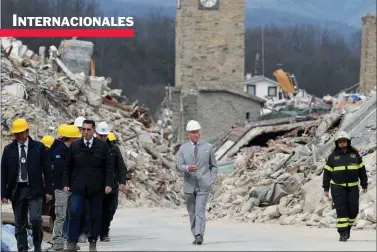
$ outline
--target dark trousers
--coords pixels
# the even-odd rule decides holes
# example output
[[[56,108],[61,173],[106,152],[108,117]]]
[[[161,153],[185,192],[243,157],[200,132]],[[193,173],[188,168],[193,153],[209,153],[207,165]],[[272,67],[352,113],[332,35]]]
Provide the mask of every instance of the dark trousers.
[[[28,221],[28,212],[30,216],[30,222],[32,227],[33,241],[34,246],[36,251],[40,251],[43,237],[42,222],[42,213],[43,197],[35,198],[31,196],[29,187],[25,184],[21,183],[18,186],[12,199],[12,206],[15,218],[15,235],[17,242],[18,251],[28,251],[27,231]]]
[[[118,206],[118,203],[119,189],[118,189],[113,192],[109,194],[105,194],[103,199],[102,216],[101,231],[100,235],[101,237],[108,236],[109,234],[110,226]]]
[[[99,193],[95,195],[88,195],[82,194],[72,193],[71,198],[70,213],[70,217],[68,226],[69,230],[68,237],[68,242],[77,241],[80,235],[81,229],[81,220],[85,212],[85,205],[87,199],[88,201],[88,207],[86,212],[90,217],[90,235],[88,238],[88,242],[96,242],[100,233],[101,224],[102,204],[103,194]]]
[[[90,207],[89,203],[90,204],[89,200],[86,200],[85,202],[84,213],[81,219],[81,225],[80,227],[81,233],[85,233],[83,234],[89,235],[90,229],[90,213],[89,211]]]
[[[51,216],[53,222],[55,222],[56,217],[55,212],[55,200],[53,195],[53,199],[49,202],[47,204],[44,200],[43,202],[43,206],[42,215]]]
[[[69,220],[67,215],[67,218],[64,223],[63,228],[63,236],[65,240],[68,240],[68,234],[69,230],[68,228],[69,224]]]
[[[342,234],[350,230],[358,214],[359,210],[359,187],[357,186],[350,187],[346,187],[335,185],[331,185],[331,193],[332,197],[335,207],[337,215],[337,228],[339,233]]]

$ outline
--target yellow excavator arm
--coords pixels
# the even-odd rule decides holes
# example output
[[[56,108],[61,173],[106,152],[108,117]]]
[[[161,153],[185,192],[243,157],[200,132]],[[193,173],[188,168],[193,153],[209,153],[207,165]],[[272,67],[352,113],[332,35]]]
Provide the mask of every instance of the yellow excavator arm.
[[[289,93],[294,93],[295,91],[295,80],[294,80],[292,75],[283,71],[282,69],[278,69],[273,73],[277,80],[280,86],[284,92]]]

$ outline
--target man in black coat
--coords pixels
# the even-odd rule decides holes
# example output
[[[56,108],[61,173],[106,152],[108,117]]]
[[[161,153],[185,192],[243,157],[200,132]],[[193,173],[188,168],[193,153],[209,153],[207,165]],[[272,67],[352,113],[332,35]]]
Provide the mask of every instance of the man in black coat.
[[[48,203],[52,197],[52,186],[51,169],[45,146],[41,142],[33,140],[29,135],[29,126],[25,119],[16,119],[13,123],[11,132],[14,134],[15,140],[4,148],[1,163],[1,193],[2,203],[7,203],[9,199],[12,203],[12,206],[15,218],[15,234],[17,241],[18,251],[28,251],[27,233],[28,217],[28,209],[32,227],[34,251],[41,251],[41,245],[43,237],[42,222],[42,214],[43,198],[45,197]]]
[[[108,146],[105,142],[94,137],[95,130],[95,123],[91,120],[85,120],[83,124],[82,131],[83,138],[72,143],[67,152],[65,167],[63,177],[63,185],[64,191],[71,191],[70,214],[67,251],[77,251],[77,244],[80,233],[80,221],[84,213],[85,203],[87,199],[89,203],[90,219],[90,237],[88,237],[90,251],[96,251],[96,245],[97,239],[100,234],[102,207],[102,202],[104,194],[108,194],[112,191],[114,179],[114,165],[110,156],[110,151]]]
[[[106,141],[110,149],[111,157],[113,159],[114,167],[114,186],[112,192],[104,196],[102,208],[102,220],[101,225],[100,240],[104,242],[109,242],[110,240],[109,236],[110,226],[118,206],[119,190],[119,184],[122,188],[126,186],[127,180],[131,178],[128,174],[126,166],[121,153],[120,148],[116,144],[112,143],[108,139],[108,134],[110,133],[108,124],[105,122],[100,122],[96,128],[96,134],[97,138]]]

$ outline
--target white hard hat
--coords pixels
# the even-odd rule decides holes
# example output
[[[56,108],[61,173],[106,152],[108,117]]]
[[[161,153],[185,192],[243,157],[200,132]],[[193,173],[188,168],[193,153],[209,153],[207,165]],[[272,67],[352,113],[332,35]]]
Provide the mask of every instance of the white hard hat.
[[[191,131],[200,130],[201,128],[200,124],[196,121],[195,120],[191,120],[187,123],[186,130],[187,131]]]
[[[81,116],[80,116],[76,118],[74,122],[74,125],[77,127],[81,128],[83,127],[83,123],[86,119],[85,117]]]
[[[101,135],[106,135],[110,132],[109,127],[107,123],[103,121],[103,122],[98,123],[97,127],[96,128],[96,132]]]
[[[339,139],[343,139],[350,140],[351,139],[348,133],[344,131],[338,131],[335,136],[335,141],[338,141]]]

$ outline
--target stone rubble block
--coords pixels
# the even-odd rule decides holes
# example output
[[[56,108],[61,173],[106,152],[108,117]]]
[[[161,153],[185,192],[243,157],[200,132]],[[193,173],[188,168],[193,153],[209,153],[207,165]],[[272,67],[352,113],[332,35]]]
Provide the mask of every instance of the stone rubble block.
[[[87,76],[89,75],[90,67],[90,61],[93,54],[94,45],[92,42],[72,39],[70,40],[63,40],[60,45],[59,50],[61,55],[61,59],[65,66],[74,74],[83,72]]]

